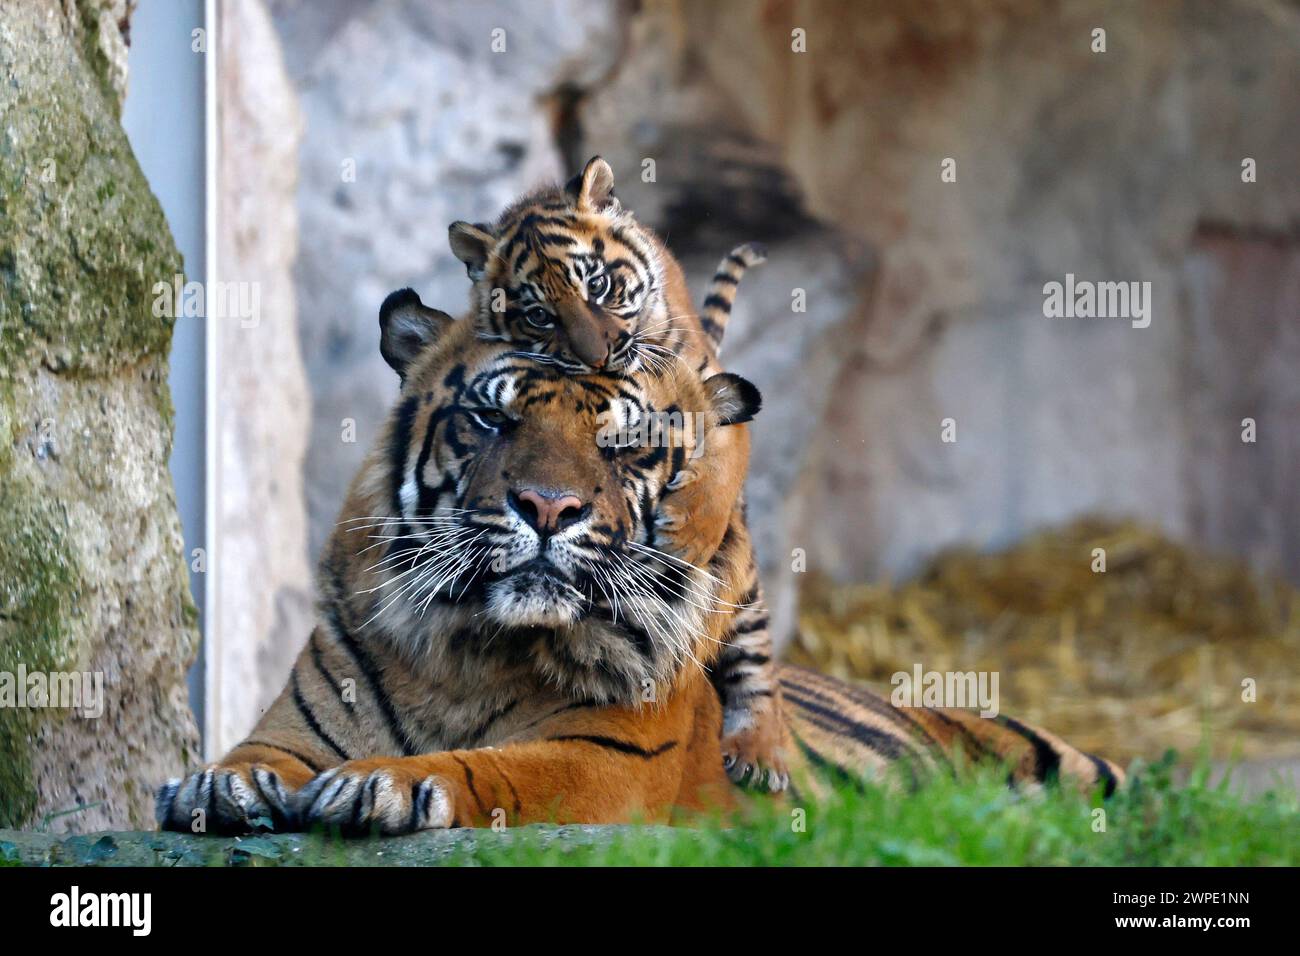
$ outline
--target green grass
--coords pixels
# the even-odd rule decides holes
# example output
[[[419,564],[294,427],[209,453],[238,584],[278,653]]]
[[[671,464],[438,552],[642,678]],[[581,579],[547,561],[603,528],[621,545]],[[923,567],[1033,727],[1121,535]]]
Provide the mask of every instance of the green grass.
[[[1244,798],[1223,785],[1209,787],[1206,772],[1198,771],[1183,785],[1173,783],[1173,754],[1160,763],[1136,770],[1127,788],[1108,801],[1090,800],[1063,788],[1028,797],[1008,790],[1001,775],[986,774],[961,780],[936,780],[910,796],[883,788],[840,792],[818,805],[777,807],[770,801],[759,802],[739,825],[633,833],[602,845],[573,847],[547,846],[541,835],[498,847],[485,839],[447,859],[447,863],[467,865],[677,866],[1042,865],[1097,866],[1120,865],[1300,865],[1300,798],[1283,787],[1253,798]],[[1098,807],[1104,809],[1104,831],[1096,830]],[[796,825],[800,809],[807,811],[802,830]]]

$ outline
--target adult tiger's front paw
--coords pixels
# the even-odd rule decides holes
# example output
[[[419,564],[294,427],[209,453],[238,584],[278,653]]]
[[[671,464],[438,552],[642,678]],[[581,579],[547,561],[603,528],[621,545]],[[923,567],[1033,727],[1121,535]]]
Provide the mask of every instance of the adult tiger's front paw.
[[[155,816],[161,830],[228,835],[270,830],[280,832],[293,829],[296,823],[290,795],[281,778],[273,769],[257,764],[224,766],[213,765],[186,778],[172,779],[158,789],[155,801]]]
[[[450,827],[453,820],[453,792],[448,782],[439,776],[420,773],[411,768],[380,760],[359,760],[349,762],[320,774],[298,792],[296,806],[301,825],[306,828],[319,824],[338,829],[346,835],[364,835],[377,832],[387,836]]]

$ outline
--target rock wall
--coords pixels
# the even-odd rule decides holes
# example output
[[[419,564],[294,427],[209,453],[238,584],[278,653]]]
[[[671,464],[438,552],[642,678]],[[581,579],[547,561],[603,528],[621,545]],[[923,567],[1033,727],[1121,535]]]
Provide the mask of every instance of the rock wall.
[[[103,715],[83,718],[65,707],[0,707],[0,826],[31,825],[49,817],[49,830],[152,826],[152,787],[196,756],[197,739],[183,678],[199,642],[181,554],[181,536],[168,464],[172,428],[166,366],[173,320],[154,314],[152,285],[183,270],[165,221],[129,149],[118,115],[125,82],[126,2],[33,0],[6,4],[0,14],[0,407],[0,675],[82,671],[103,676]]]
[[[907,574],[936,549],[958,542],[992,547],[1086,511],[1136,516],[1299,580],[1295,383],[1299,185],[1291,171],[1300,147],[1300,12],[1284,0],[1195,0],[1119,6],[1105,2],[777,0],[429,4],[383,0],[358,4],[274,2],[275,20],[307,120],[298,203],[307,236],[296,274],[315,422],[306,466],[313,553],[329,530],[344,486],[394,391],[374,347],[372,314],[385,292],[408,283],[444,309],[460,306],[467,280],[446,249],[446,222],[490,216],[522,189],[600,152],[613,162],[622,199],[667,237],[698,287],[731,243],[758,238],[772,246],[771,262],[745,279],[724,358],[763,387],[768,405],[756,424],[750,512],[781,636],[792,626],[797,560],[847,581]],[[1045,319],[1043,286],[1070,274],[1092,281],[1150,281],[1153,301],[1149,328],[1120,319]],[[1242,418],[1258,420],[1257,442],[1240,441]],[[1244,159],[1254,160],[1257,182],[1242,181]],[[943,420],[953,419],[956,442],[942,441]]]
[[[701,70],[731,94],[753,132],[774,145],[815,215],[878,247],[882,263],[866,319],[839,364],[805,371],[835,375],[836,404],[822,421],[798,505],[811,562],[846,581],[908,572],[936,549],[955,542],[995,546],[1082,512],[1137,515],[1300,581],[1293,531],[1300,514],[1292,488],[1300,473],[1294,435],[1296,335],[1300,184],[1292,174],[1300,130],[1285,118],[1300,106],[1300,14],[1294,4],[1267,2],[1112,4],[973,1],[959,4],[811,2],[689,5],[677,14]],[[1117,319],[1044,319],[1042,286],[1069,273],[1091,280],[1150,280],[1153,308],[1148,329]],[[1259,420],[1258,443],[1241,442],[1241,419]],[[791,54],[790,35],[805,30],[808,53]],[[941,442],[941,421],[956,421],[957,442]],[[1246,157],[1257,165],[1258,182],[1242,182]],[[946,158],[955,161],[956,182],[940,179]],[[1094,52],[1094,29],[1105,30],[1105,52]]]

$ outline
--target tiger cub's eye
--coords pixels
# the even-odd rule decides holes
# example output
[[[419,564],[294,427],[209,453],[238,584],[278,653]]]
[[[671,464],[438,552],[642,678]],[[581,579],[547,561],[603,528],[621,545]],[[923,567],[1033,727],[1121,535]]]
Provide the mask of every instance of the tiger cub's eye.
[[[525,311],[525,319],[531,325],[538,328],[551,328],[554,322],[552,315],[546,309],[539,306],[534,306]]]
[[[608,274],[602,274],[589,278],[587,285],[589,296],[593,298],[599,298],[609,289],[610,281]]]

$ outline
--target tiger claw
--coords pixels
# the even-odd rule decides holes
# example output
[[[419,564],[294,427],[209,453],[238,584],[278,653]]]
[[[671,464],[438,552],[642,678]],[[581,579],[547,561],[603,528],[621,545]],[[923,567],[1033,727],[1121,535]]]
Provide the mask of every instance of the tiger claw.
[[[759,728],[751,727],[725,736],[722,741],[724,771],[732,782],[747,789],[776,793],[786,790],[789,785],[789,775],[781,748],[778,743],[767,738]]]
[[[448,828],[452,821],[452,794],[444,779],[431,775],[416,779],[406,772],[387,768],[370,769],[363,766],[352,768],[346,764],[325,772],[310,782],[299,792],[298,810],[305,827],[316,824],[339,829],[344,835],[353,836],[377,832],[387,835],[411,833],[421,830]]]
[[[160,829],[196,833],[237,834],[267,830],[282,831],[293,829],[295,821],[287,790],[277,773],[261,765],[221,766],[213,765],[186,778],[173,778],[159,787],[155,797],[155,817]]]

